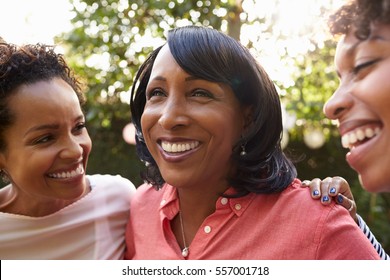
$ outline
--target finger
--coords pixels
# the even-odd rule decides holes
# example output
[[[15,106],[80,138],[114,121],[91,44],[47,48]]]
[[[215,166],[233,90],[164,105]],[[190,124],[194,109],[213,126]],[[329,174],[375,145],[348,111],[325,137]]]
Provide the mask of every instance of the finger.
[[[311,182],[312,181],[307,180],[303,180],[305,181],[302,181],[301,187],[309,187]]]
[[[343,183],[339,178],[334,177],[334,178],[331,179],[328,186],[328,192],[329,196],[334,197],[336,197],[339,192],[340,194],[340,189]]]
[[[334,184],[338,186],[338,192],[339,192],[349,199],[352,200],[354,200],[353,195],[350,188],[348,183],[344,178],[336,176],[333,179]]]
[[[319,199],[321,196],[321,187],[320,189],[321,184],[321,180],[318,178],[316,178],[312,180],[309,185],[312,198],[317,199]]]
[[[325,205],[327,205],[331,203],[331,198],[329,195],[329,187],[332,180],[332,178],[328,177],[323,180],[322,181],[320,186],[321,190],[321,203]]]
[[[342,206],[347,210],[348,210],[352,218],[356,221],[358,220],[357,217],[356,212],[357,214],[357,207],[355,202],[347,197],[341,194],[338,194],[336,198],[336,203]]]

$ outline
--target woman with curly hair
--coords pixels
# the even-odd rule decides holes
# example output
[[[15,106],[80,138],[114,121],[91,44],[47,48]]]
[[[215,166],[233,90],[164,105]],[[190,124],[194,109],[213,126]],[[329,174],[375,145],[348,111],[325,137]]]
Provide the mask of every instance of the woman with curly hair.
[[[338,121],[341,138],[342,146],[349,150],[346,156],[348,164],[357,171],[363,188],[370,192],[390,192],[390,174],[389,170],[390,162],[390,81],[389,77],[390,69],[390,0],[354,0],[343,6],[331,16],[329,23],[331,32],[336,36],[342,35],[336,49],[335,63],[340,82],[338,89],[324,106],[324,111],[327,117]],[[363,220],[356,212],[355,203],[347,182],[340,182],[340,178],[327,178],[323,180],[316,179],[309,183],[314,197],[337,197],[337,202],[349,210],[363,231],[372,242],[382,259],[390,259],[376,240]],[[325,205],[329,200],[320,199]]]
[[[62,55],[56,53],[53,47],[38,44],[18,46],[2,41],[0,45],[0,176],[10,184],[0,190],[0,259],[119,259],[123,258],[125,244],[124,237],[131,197],[135,191],[133,184],[128,180],[119,176],[103,175],[86,175],[87,163],[92,144],[86,128],[86,123],[82,108],[85,101],[82,90],[82,85],[67,65]]]

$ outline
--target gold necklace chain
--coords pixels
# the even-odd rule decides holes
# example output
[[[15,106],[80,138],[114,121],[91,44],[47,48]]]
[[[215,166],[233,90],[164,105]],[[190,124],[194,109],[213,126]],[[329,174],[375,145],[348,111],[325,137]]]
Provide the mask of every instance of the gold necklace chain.
[[[184,229],[183,221],[181,212],[179,209],[179,216],[181,228],[182,237],[183,241],[184,248],[182,250],[182,255],[185,259],[187,257],[189,253],[189,249],[186,244]]]

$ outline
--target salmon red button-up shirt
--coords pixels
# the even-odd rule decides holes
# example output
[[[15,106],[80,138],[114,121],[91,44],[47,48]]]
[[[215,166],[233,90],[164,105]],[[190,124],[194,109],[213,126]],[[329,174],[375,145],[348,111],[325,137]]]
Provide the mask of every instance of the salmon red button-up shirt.
[[[231,198],[219,197],[216,203],[216,211],[205,219],[190,245],[188,259],[206,260],[211,259],[249,259],[286,260],[301,259],[305,260],[328,259],[380,259],[378,254],[350,216],[347,210],[340,206],[335,204],[324,206],[310,197],[309,188],[302,188],[300,180],[296,179],[292,184],[281,193],[273,194],[251,194],[238,198]],[[179,207],[177,192],[175,188],[167,184],[159,191],[148,185],[139,186],[131,205],[130,217],[126,234],[127,253],[125,259],[183,259],[180,248],[171,229],[170,222],[178,213]]]

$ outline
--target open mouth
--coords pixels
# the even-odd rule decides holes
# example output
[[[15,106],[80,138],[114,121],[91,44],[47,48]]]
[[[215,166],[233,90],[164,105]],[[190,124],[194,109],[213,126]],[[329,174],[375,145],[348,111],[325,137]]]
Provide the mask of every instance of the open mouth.
[[[48,177],[52,178],[63,179],[67,179],[72,178],[78,176],[82,174],[84,174],[84,169],[82,164],[80,164],[76,169],[68,171],[64,172],[66,171],[61,172],[48,174]]]
[[[341,137],[342,146],[346,148],[353,149],[352,148],[360,145],[368,141],[373,138],[381,132],[383,130],[378,126],[376,127],[375,127],[358,128],[348,132]]]
[[[178,142],[174,142],[162,141],[161,144],[162,149],[166,152],[171,153],[180,153],[192,150],[198,147],[199,145],[199,141]]]

